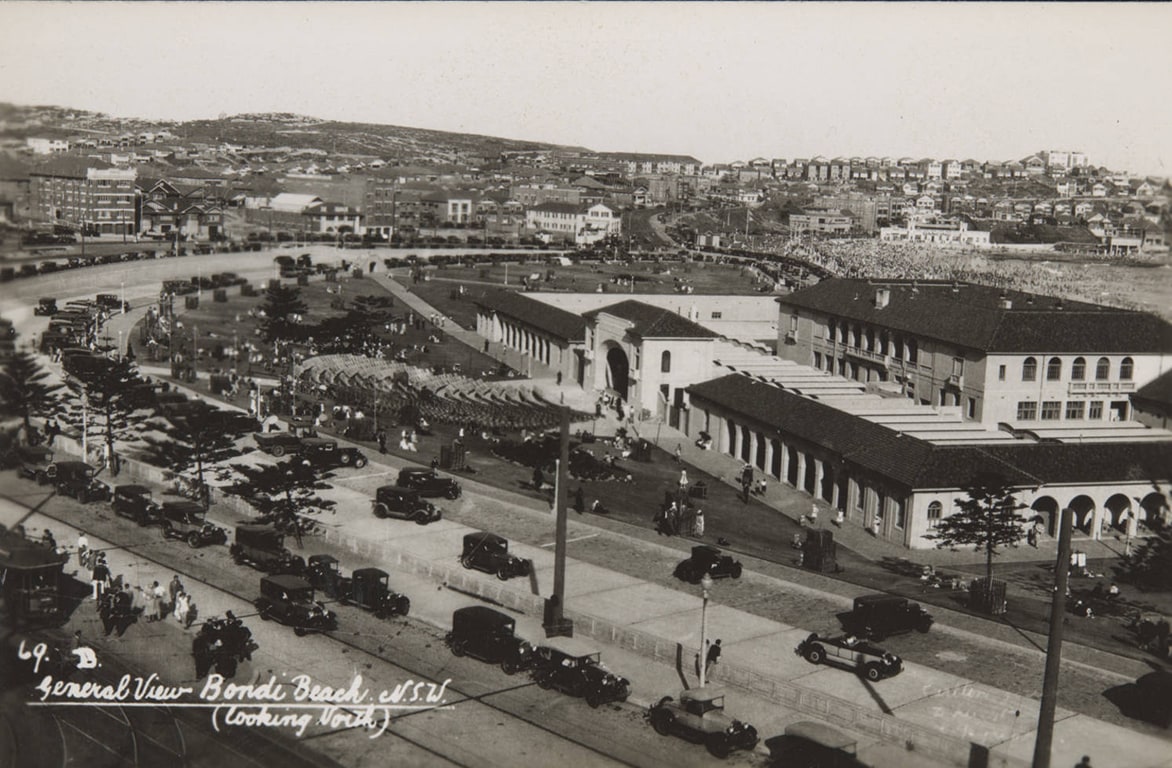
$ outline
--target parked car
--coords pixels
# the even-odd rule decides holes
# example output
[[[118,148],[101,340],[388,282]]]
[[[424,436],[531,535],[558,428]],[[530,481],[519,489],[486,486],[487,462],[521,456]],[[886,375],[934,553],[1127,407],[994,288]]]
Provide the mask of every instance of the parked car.
[[[337,441],[321,438],[300,438],[300,454],[303,459],[307,460],[314,466],[320,469],[332,469],[340,467],[349,467],[362,468],[366,466],[368,461],[365,455],[357,449],[352,447],[339,447]]]
[[[463,549],[460,559],[461,566],[468,569],[475,569],[494,574],[503,581],[515,576],[524,577],[530,575],[532,567],[530,561],[508,554],[508,540],[495,534],[484,532],[474,532],[465,535],[463,541]]]
[[[397,485],[415,489],[424,497],[436,497],[441,496],[451,499],[457,499],[461,494],[461,486],[455,480],[438,476],[433,469],[421,467],[408,467],[401,470],[398,476]]]
[[[783,736],[770,739],[766,742],[770,748],[771,766],[807,766],[811,768],[867,768],[857,757],[857,741],[834,728],[819,722],[809,721],[800,721],[786,726]]]
[[[515,619],[485,606],[470,606],[454,610],[452,620],[452,630],[445,636],[445,641],[454,655],[458,657],[468,655],[488,663],[500,664],[502,671],[509,675],[531,667],[535,658],[535,647],[527,641],[515,635]]]
[[[18,476],[24,477],[35,480],[39,484],[44,484],[48,482],[47,470],[53,463],[54,451],[46,446],[21,446],[16,447],[17,470]]]
[[[338,599],[342,582],[344,578],[337,558],[328,554],[316,554],[309,557],[306,569],[302,575],[315,589],[319,590],[332,599]]]
[[[695,743],[703,743],[712,755],[723,759],[736,749],[753,749],[759,740],[755,727],[727,715],[724,710],[724,695],[711,688],[706,687],[682,691],[678,701],[670,697],[664,697],[649,709],[646,717],[659,735],[676,735]]]
[[[851,635],[821,637],[816,633],[812,633],[796,647],[795,652],[813,664],[827,663],[853,670],[872,683],[896,675],[902,670],[902,660],[897,656],[887,652],[875,645]]]
[[[263,621],[274,620],[293,628],[296,635],[302,636],[311,632],[331,631],[337,628],[336,615],[316,601],[313,587],[302,577],[286,574],[261,577],[260,596],[254,602],[258,614]]]
[[[159,509],[159,519],[162,526],[162,533],[165,538],[186,541],[190,547],[197,548],[214,544],[226,544],[228,539],[226,530],[207,521],[205,507],[197,501],[165,501]]]
[[[708,545],[696,545],[692,547],[690,558],[677,565],[675,576],[691,583],[698,583],[706,573],[712,578],[720,578],[729,577],[736,579],[742,575],[743,567],[739,561],[735,561],[731,556],[722,554],[721,549]]]
[[[417,524],[423,525],[440,520],[443,513],[431,503],[420,497],[419,492],[413,489],[396,486],[382,486],[377,489],[372,505],[372,513],[380,519],[391,518],[414,520]]]
[[[121,311],[129,311],[130,307],[129,302],[125,302],[114,294],[97,294],[95,300],[98,307],[116,312]]]
[[[339,599],[342,604],[351,604],[372,612],[378,618],[385,618],[391,616],[407,616],[410,610],[410,599],[405,595],[392,591],[389,586],[389,573],[377,568],[362,568],[353,571],[351,578],[343,580],[340,585]]]
[[[34,309],[34,315],[39,316],[52,316],[58,312],[56,298],[44,297],[39,299],[38,305]]]
[[[555,689],[575,697],[585,698],[590,707],[596,708],[606,703],[626,700],[630,692],[630,684],[627,679],[612,673],[600,663],[600,653],[583,647],[573,640],[561,638],[552,646],[537,647],[532,677],[542,689]]]
[[[269,433],[254,433],[253,437],[262,452],[279,458],[289,454],[296,454],[301,450],[302,438],[290,432],[273,432]]]
[[[230,554],[236,564],[245,564],[271,574],[302,574],[305,570],[305,560],[289,551],[283,546],[284,534],[271,526],[265,525],[238,525],[235,532],[235,541],[230,548]]]
[[[73,497],[83,504],[95,501],[104,501],[110,498],[109,488],[96,477],[98,470],[82,461],[58,461],[50,465],[45,471],[47,481],[55,487],[57,493]]]
[[[854,635],[879,641],[890,635],[915,630],[922,633],[928,632],[933,622],[933,617],[922,606],[903,597],[892,595],[873,594],[856,597],[852,609],[842,621],[844,630]]]
[[[144,526],[159,522],[159,505],[152,498],[152,490],[146,486],[134,484],[119,485],[114,488],[111,504],[112,509],[117,515],[134,520],[139,526]]]

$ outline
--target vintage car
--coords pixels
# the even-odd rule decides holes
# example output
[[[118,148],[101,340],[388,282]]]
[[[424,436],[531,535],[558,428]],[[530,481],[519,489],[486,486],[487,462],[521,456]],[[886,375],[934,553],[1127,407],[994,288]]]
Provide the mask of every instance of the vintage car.
[[[34,309],[34,315],[39,316],[51,316],[58,312],[57,302],[56,298],[44,297],[39,299],[38,304]]]
[[[461,494],[461,486],[455,480],[438,476],[433,469],[421,467],[406,467],[399,472],[396,485],[417,490],[422,497],[437,497],[442,496],[449,499],[457,499]]]
[[[73,497],[83,504],[95,501],[103,501],[110,498],[109,488],[96,477],[98,470],[82,461],[58,461],[49,465],[45,470],[46,482],[52,484],[58,493]]]
[[[296,454],[300,452],[302,444],[302,438],[291,432],[270,432],[268,433],[254,433],[253,438],[262,452],[279,458],[289,454]]]
[[[159,520],[164,538],[184,540],[192,549],[214,544],[226,544],[228,539],[227,530],[206,521],[206,511],[203,505],[196,501],[164,501],[159,510]]]
[[[235,675],[239,663],[251,659],[252,653],[260,647],[253,639],[251,631],[229,611],[225,618],[211,617],[202,623],[195,641],[196,646],[201,646],[208,655],[208,665],[225,678],[230,678]]]
[[[44,446],[21,446],[16,447],[17,472],[19,476],[35,480],[40,484],[46,484],[48,480],[47,470],[53,463],[54,452],[51,448]]]
[[[385,618],[391,616],[407,616],[410,610],[410,601],[408,597],[389,588],[389,575],[383,570],[376,568],[363,568],[354,570],[350,579],[342,579],[339,599],[342,604],[351,604],[372,612],[378,618]]]
[[[796,647],[795,652],[813,664],[828,663],[852,670],[872,683],[884,678],[894,676],[902,670],[902,662],[899,657],[852,635],[821,637],[816,633],[812,633]]]
[[[159,522],[159,506],[152,498],[152,490],[145,486],[135,484],[119,485],[114,488],[111,507],[115,514],[134,520],[140,526],[150,525]]]
[[[783,736],[767,740],[770,751],[771,766],[799,766],[813,768],[866,768],[865,764],[858,760],[856,739],[820,722],[810,721],[799,721],[786,726]]]
[[[235,541],[230,548],[230,554],[236,564],[245,564],[262,571],[272,574],[302,574],[305,570],[305,560],[289,551],[283,546],[284,534],[271,526],[265,525],[238,525],[235,532]]]
[[[742,575],[743,565],[728,555],[723,555],[720,549],[709,545],[697,545],[692,547],[690,559],[680,562],[675,571],[676,577],[692,583],[698,583],[705,573],[712,578],[730,577],[736,579]]]
[[[381,520],[389,517],[412,520],[421,526],[441,519],[443,513],[431,503],[421,497],[417,490],[395,486],[382,486],[377,489],[372,505],[372,513]]]
[[[275,620],[293,628],[296,635],[302,636],[310,632],[320,632],[331,631],[337,628],[336,615],[314,599],[314,589],[304,578],[287,574],[262,577],[260,583],[260,596],[253,603],[262,621]]]
[[[714,757],[724,758],[737,749],[753,749],[759,740],[755,727],[727,716],[724,711],[724,695],[711,688],[697,688],[683,691],[678,702],[671,697],[665,697],[648,709],[647,718],[657,733],[664,736],[673,734],[696,743],[702,743]]]
[[[854,635],[878,641],[890,635],[915,630],[922,633],[928,632],[933,622],[932,616],[920,605],[905,598],[893,595],[871,594],[855,598],[852,609],[842,620],[844,630]]]
[[[558,638],[553,646],[542,646],[537,648],[532,677],[542,689],[555,689],[576,697],[584,698],[591,708],[596,708],[606,703],[626,700],[630,692],[630,684],[628,680],[612,673],[600,663],[600,653],[572,639]]]
[[[339,591],[344,577],[340,569],[339,561],[333,555],[325,554],[315,554],[308,558],[306,570],[302,575],[315,589],[319,590],[332,599],[338,599],[340,595]]]
[[[452,630],[445,636],[445,641],[454,655],[458,657],[468,655],[489,663],[500,664],[502,671],[510,675],[531,667],[535,658],[535,647],[527,641],[515,635],[515,619],[485,606],[470,606],[454,610],[452,620]]]
[[[484,532],[474,532],[465,535],[463,541],[463,549],[460,559],[461,566],[468,569],[475,569],[494,574],[503,581],[515,576],[525,577],[531,574],[532,563],[528,560],[508,554],[508,540],[495,534]]]
[[[115,294],[96,294],[95,301],[98,307],[116,312],[124,311],[128,312],[130,309],[130,303],[122,300]]]
[[[368,461],[365,455],[357,449],[352,447],[339,447],[336,441],[322,438],[300,438],[300,456],[311,463],[315,467],[321,469],[332,469],[340,467],[350,467],[361,468],[365,467]]]

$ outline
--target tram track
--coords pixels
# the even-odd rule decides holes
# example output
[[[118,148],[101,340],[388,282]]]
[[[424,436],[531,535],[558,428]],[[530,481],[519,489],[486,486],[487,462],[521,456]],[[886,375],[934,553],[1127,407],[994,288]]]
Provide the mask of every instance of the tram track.
[[[582,728],[581,719],[558,718],[554,708],[537,708],[543,717],[530,716],[521,702],[500,701],[521,689],[536,688],[534,683],[527,681],[522,685],[512,685],[479,693],[450,684],[446,690],[457,697],[449,706],[466,706],[473,704],[546,734],[597,757],[625,766],[679,765],[680,761],[662,741],[647,749],[617,740],[613,731],[598,733]],[[117,520],[111,519],[101,525],[96,519],[84,523],[90,539],[101,538],[135,558],[199,583],[248,604],[252,603],[252,597],[228,583],[226,577],[216,578],[214,574],[234,572],[210,564],[206,574],[192,568],[190,561],[166,560],[153,550],[165,542],[154,538],[126,541],[125,531]],[[435,670],[426,669],[421,656],[396,648],[394,660],[375,631],[351,632],[335,632],[323,635],[331,642],[414,678],[435,679]],[[404,733],[392,726],[387,732],[413,747],[450,764],[470,767],[475,764],[464,757],[464,750],[445,742],[446,750]],[[59,525],[68,527],[76,533],[80,522],[42,505],[36,513]],[[376,628],[386,624],[353,609],[351,619]],[[33,507],[20,499],[1,492],[0,497],[29,510]],[[641,714],[641,709],[625,703],[622,708],[627,715]],[[407,714],[393,719],[392,723],[404,721]],[[428,628],[434,640],[441,641],[439,636]],[[404,659],[412,658],[420,662],[413,665]],[[324,738],[324,734],[315,734],[314,739]]]

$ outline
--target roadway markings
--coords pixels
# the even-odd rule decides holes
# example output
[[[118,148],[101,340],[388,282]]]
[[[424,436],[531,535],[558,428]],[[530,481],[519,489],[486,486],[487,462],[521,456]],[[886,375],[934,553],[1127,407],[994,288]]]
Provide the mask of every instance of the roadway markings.
[[[574,542],[592,538],[601,535],[598,533],[594,533],[569,539],[567,539],[567,544]],[[551,542],[539,546],[543,547],[554,547],[556,542]]]

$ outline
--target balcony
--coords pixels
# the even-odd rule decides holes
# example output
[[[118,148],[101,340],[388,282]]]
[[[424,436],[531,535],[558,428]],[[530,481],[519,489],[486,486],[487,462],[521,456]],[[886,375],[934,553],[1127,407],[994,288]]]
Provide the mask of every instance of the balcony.
[[[878,364],[887,367],[890,365],[890,357],[877,352],[855,347],[844,347],[845,353],[850,356]]]
[[[1137,389],[1134,381],[1120,381],[1116,382],[1106,381],[1085,381],[1083,382],[1070,382],[1068,389],[1068,395],[1100,395],[1129,394]]]

